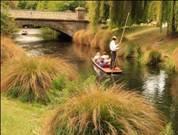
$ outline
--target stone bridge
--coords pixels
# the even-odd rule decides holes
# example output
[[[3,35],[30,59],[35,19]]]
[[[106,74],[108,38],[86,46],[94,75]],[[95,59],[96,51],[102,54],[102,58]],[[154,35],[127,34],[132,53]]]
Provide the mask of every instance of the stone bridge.
[[[75,11],[77,12],[56,12],[38,11],[20,10],[9,10],[9,15],[13,18],[14,18],[17,24],[17,25],[22,26],[28,25],[39,26],[43,26],[48,27],[57,31],[59,31],[64,33],[72,37],[75,32],[81,29],[86,29],[87,26],[89,22],[84,13],[84,11],[80,10]]]

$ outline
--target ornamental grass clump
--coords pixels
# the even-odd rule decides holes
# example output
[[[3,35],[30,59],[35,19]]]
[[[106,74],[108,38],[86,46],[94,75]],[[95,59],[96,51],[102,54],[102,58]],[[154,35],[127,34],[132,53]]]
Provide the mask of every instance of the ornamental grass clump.
[[[59,105],[59,108],[54,111],[52,116],[47,120],[43,129],[43,134],[48,135],[159,135],[160,131],[163,129],[164,125],[163,119],[158,111],[150,104],[146,101],[140,96],[134,93],[124,91],[120,88],[112,88],[104,89],[103,87],[92,85],[91,84],[72,98],[71,97],[63,103]]]
[[[11,63],[9,62],[7,67],[4,71],[4,73],[2,77],[1,90],[9,95],[15,97],[19,97],[25,100],[26,101],[34,101],[32,100],[39,101],[44,101],[44,102],[48,101],[48,99],[47,92],[52,82],[52,80],[61,75],[61,76],[65,75],[69,79],[74,79],[78,76],[76,72],[72,66],[62,59],[53,58],[33,57],[25,57],[18,60],[12,61]]]
[[[5,62],[10,59],[16,59],[20,57],[25,56],[25,54],[24,50],[16,45],[15,44],[12,40],[11,38],[7,37],[1,36],[1,64]]]

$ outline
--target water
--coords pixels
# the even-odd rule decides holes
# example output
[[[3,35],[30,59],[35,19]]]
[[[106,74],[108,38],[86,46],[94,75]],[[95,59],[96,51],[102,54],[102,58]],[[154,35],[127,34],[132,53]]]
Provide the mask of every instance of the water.
[[[149,68],[141,65],[137,62],[131,60],[127,61],[120,60],[118,63],[123,70],[123,74],[114,77],[116,82],[124,84],[126,88],[131,89],[129,90],[135,91],[141,94],[148,100],[153,103],[160,110],[167,116],[168,120],[172,122],[174,130],[176,135],[178,135],[178,75],[171,75],[162,69],[156,68]],[[25,29],[28,31],[28,35],[20,35],[21,31],[15,35],[15,40],[19,46],[25,49],[28,55],[38,56],[45,55],[52,55],[57,57],[64,58],[71,62],[78,67],[78,70],[84,74],[94,73],[90,59],[91,56],[95,53],[88,48],[84,48],[77,46],[73,46],[72,43],[62,43],[58,41],[44,41],[40,36],[41,32],[36,29]]]

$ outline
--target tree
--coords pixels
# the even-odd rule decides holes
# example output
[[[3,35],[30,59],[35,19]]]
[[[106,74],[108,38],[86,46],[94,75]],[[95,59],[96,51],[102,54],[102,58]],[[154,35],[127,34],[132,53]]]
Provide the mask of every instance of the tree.
[[[100,13],[99,17],[100,15],[100,20],[102,21],[106,21],[108,19],[109,15],[109,3],[106,1],[104,0],[100,2]]]
[[[157,21],[159,23],[160,22],[161,12],[161,1],[150,1],[148,4],[146,15],[147,19],[151,21]]]
[[[2,2],[1,5],[2,12],[1,13],[1,34],[4,34],[9,35],[13,33],[16,29],[15,21],[11,18],[10,18],[8,14],[9,4],[5,1],[6,2]]]
[[[132,4],[132,2],[130,1],[110,1],[110,25],[111,29],[113,27],[120,27],[124,25],[125,19],[129,11],[130,12],[131,12]]]
[[[145,13],[144,15],[145,8],[146,6],[145,7],[146,4],[144,0],[139,0],[141,1],[132,1],[132,5],[131,16],[133,23],[140,23],[145,21],[144,18]]]
[[[100,1],[89,1],[87,2],[88,12],[90,23],[91,28],[95,31],[96,31],[97,27],[98,23],[99,25],[100,17],[100,9],[99,11],[100,7]]]
[[[177,4],[176,6],[176,0],[172,0],[174,1],[162,1],[161,5],[162,3],[161,16],[161,21],[160,19],[161,27],[163,23],[167,23],[168,24],[167,29],[167,34],[171,34],[172,35],[176,34],[176,26],[177,28],[176,24],[177,26],[176,17],[176,13],[178,9],[176,8]]]

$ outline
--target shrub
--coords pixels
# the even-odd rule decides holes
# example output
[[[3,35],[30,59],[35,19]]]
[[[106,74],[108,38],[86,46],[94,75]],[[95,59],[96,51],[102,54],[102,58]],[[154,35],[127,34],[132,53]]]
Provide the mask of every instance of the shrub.
[[[74,95],[79,92],[82,88],[86,87],[91,84],[94,84],[96,81],[96,77],[92,75],[91,75],[86,79],[85,80],[83,76],[80,76],[80,78],[76,80],[72,80],[72,81],[67,79],[63,76],[61,76],[57,78],[54,80],[53,80],[51,89],[50,90],[48,95],[49,95],[51,100],[49,100],[55,103],[60,103],[61,101],[63,102],[66,97]]]
[[[140,57],[142,52],[141,53],[141,49],[139,45],[131,43],[128,43],[125,48],[125,53],[124,57],[127,58],[139,58]]]
[[[17,30],[17,29],[14,19],[10,17],[8,11],[10,7],[8,6],[10,6],[8,1],[2,1],[1,6],[1,34],[6,35],[10,35]]]
[[[68,77],[70,79],[75,79],[77,76],[77,74],[70,64],[68,64],[65,60],[52,58],[44,58],[40,57],[38,58],[27,57],[11,62],[7,68],[2,78],[2,81],[1,90],[5,92],[9,95],[17,97],[21,97],[28,101],[33,101],[33,100],[46,102],[48,100],[47,96],[47,92],[51,84],[52,80],[56,78],[57,76],[64,75]]]
[[[50,120],[46,123],[45,127],[42,132],[47,135],[52,135],[56,134],[61,135],[61,134],[66,135],[107,135],[105,134],[112,135],[137,135],[135,134],[143,135],[158,135],[164,126],[163,118],[158,115],[159,112],[151,105],[141,97],[134,93],[124,91],[120,89],[113,88],[105,89],[102,87],[94,85],[90,85],[87,87],[85,87],[84,91],[82,91],[74,97],[70,98],[60,105],[58,109],[54,111],[54,115],[50,116]]]
[[[150,51],[147,62],[148,65],[155,66],[159,64],[162,60],[161,59],[162,56],[160,52],[156,50],[151,50],[153,51]]]
[[[5,62],[10,59],[15,59],[20,58],[20,57],[25,55],[25,53],[23,49],[19,47],[18,48],[16,44],[15,46],[15,43],[8,37],[1,36],[1,64]]]

